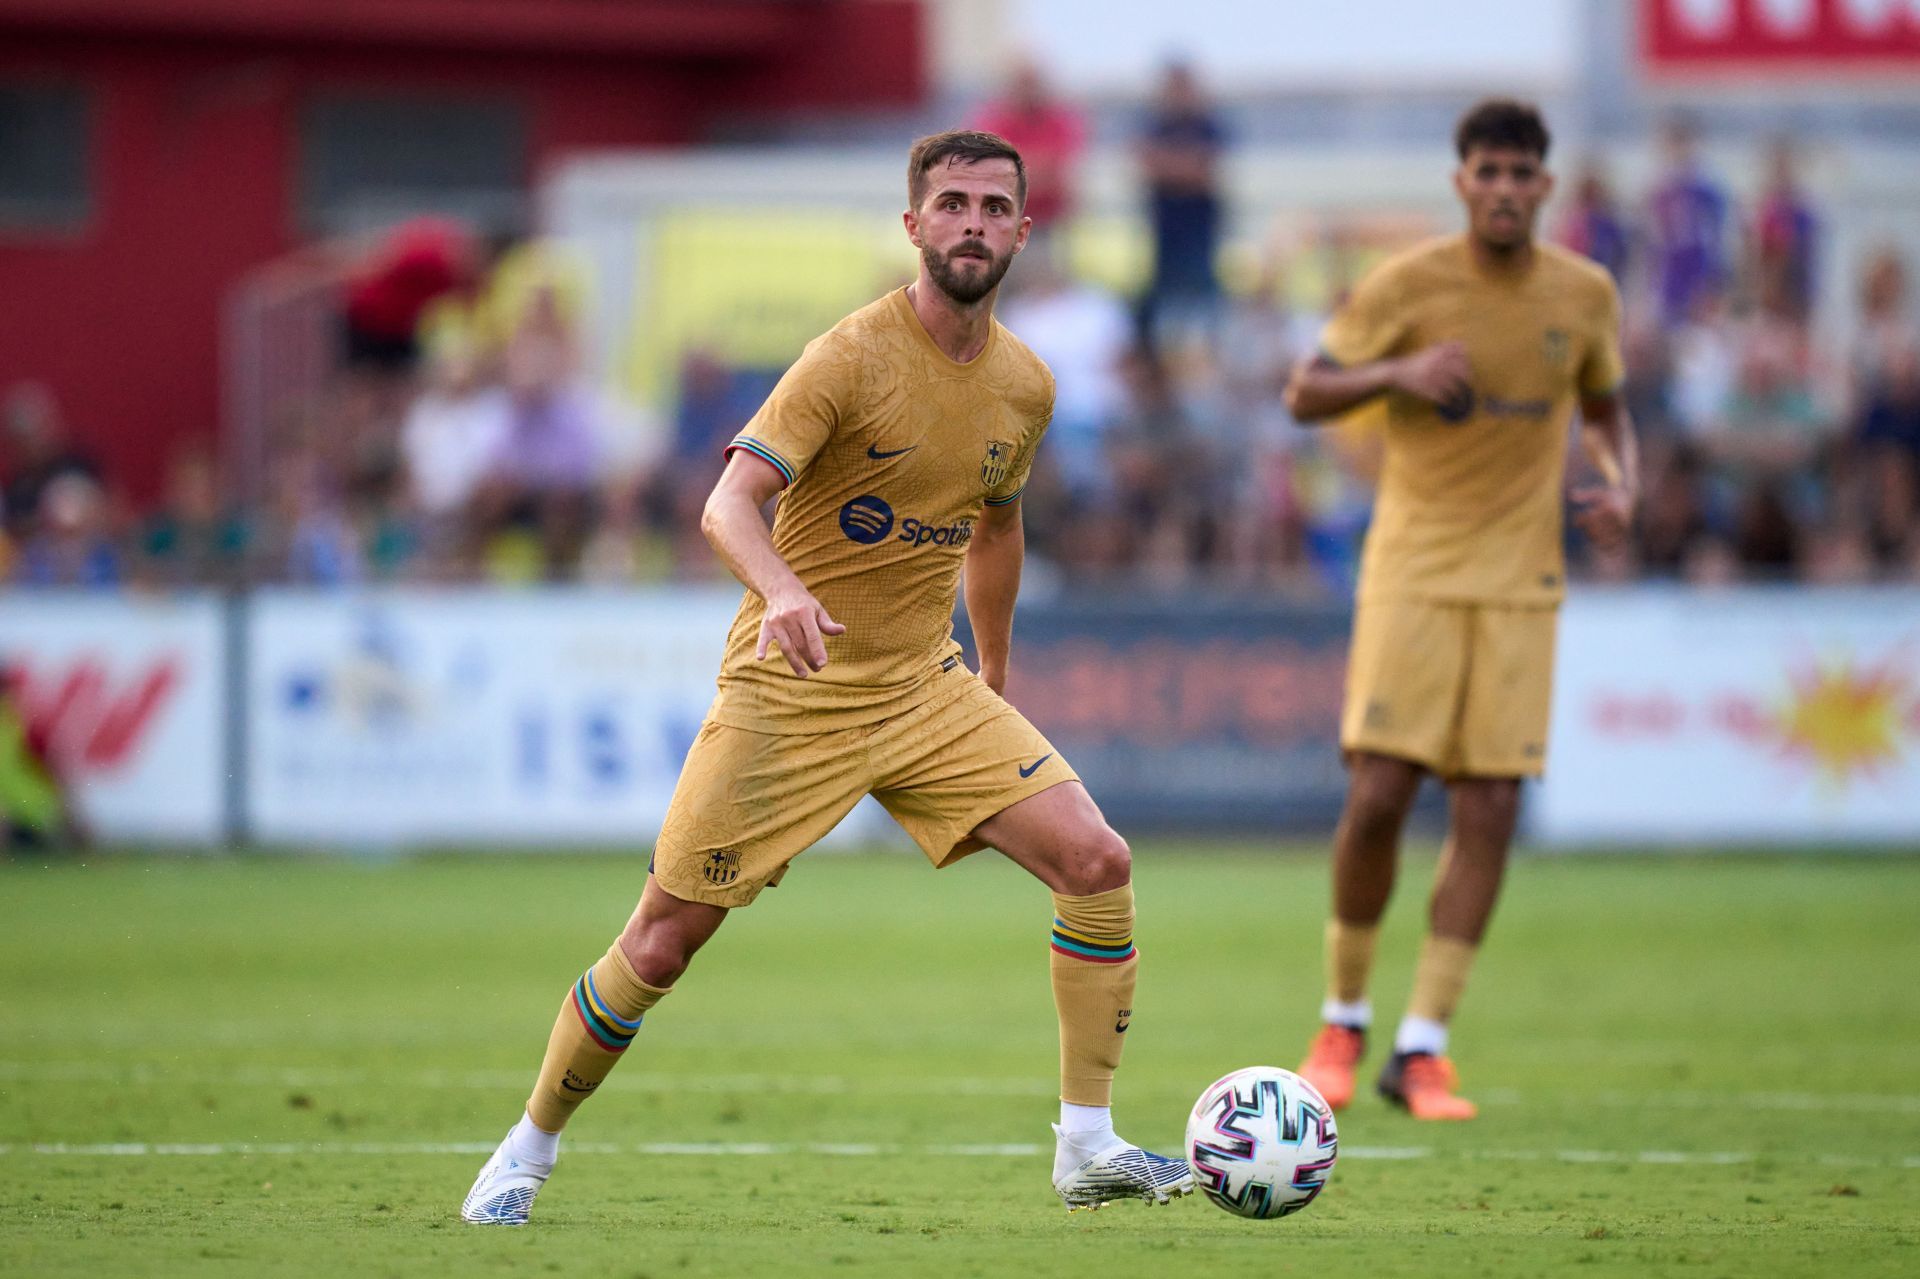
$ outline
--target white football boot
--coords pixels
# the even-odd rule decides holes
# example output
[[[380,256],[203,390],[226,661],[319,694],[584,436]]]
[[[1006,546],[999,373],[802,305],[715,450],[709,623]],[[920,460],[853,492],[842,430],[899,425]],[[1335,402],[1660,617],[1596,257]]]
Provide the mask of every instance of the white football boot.
[[[1115,1138],[1111,1143],[1053,1178],[1053,1186],[1070,1212],[1083,1208],[1095,1210],[1108,1203],[1134,1198],[1152,1204],[1167,1204],[1172,1198],[1191,1194],[1195,1187],[1192,1171],[1184,1160],[1160,1156]],[[1055,1125],[1056,1136],[1063,1145],[1070,1139]]]
[[[471,1224],[520,1226],[527,1224],[531,1205],[538,1191],[551,1174],[552,1164],[541,1166],[520,1159],[512,1153],[510,1133],[482,1169],[462,1205],[461,1218]]]

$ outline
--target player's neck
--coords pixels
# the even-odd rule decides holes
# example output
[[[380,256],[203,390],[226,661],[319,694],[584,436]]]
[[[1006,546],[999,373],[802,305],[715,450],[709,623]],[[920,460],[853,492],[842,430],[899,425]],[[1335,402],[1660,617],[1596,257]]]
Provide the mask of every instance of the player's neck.
[[[1479,269],[1489,274],[1503,276],[1521,275],[1530,269],[1538,255],[1531,237],[1513,245],[1492,244],[1470,233],[1465,237],[1471,258]]]
[[[997,288],[977,303],[965,304],[957,302],[932,283],[924,274],[907,289],[908,300],[921,324],[938,349],[955,363],[969,363],[983,352],[991,335],[993,302],[997,294]]]

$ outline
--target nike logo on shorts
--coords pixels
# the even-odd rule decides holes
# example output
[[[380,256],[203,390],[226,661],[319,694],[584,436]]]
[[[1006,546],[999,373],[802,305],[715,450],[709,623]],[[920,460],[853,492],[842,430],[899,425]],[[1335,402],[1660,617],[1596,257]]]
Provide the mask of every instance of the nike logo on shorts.
[[[919,445],[909,446],[903,449],[888,451],[878,451],[870,444],[867,450],[867,456],[873,460],[884,460],[899,456],[916,449]]]
[[[1034,762],[1032,765],[1019,767],[1019,773],[1022,778],[1029,778],[1044,764],[1053,757],[1054,753],[1050,752]]]

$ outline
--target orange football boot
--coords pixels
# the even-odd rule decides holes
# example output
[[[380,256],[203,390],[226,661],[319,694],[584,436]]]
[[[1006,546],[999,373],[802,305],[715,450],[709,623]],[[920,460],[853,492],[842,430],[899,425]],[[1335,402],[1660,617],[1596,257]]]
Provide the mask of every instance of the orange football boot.
[[[1381,1096],[1407,1110],[1412,1117],[1423,1120],[1467,1120],[1476,1117],[1478,1106],[1454,1093],[1458,1084],[1457,1073],[1449,1058],[1428,1053],[1395,1053],[1382,1071],[1377,1087]]]
[[[1349,1105],[1355,1089],[1355,1069],[1365,1051],[1365,1031],[1356,1028],[1325,1023],[1310,1046],[1309,1053],[1297,1072],[1319,1092],[1331,1108],[1337,1111]]]

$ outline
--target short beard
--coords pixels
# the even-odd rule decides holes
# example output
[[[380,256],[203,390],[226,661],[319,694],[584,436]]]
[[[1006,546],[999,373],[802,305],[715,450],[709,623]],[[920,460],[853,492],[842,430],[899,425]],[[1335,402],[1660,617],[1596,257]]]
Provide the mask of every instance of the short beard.
[[[975,305],[991,294],[1011,266],[1012,254],[999,258],[994,257],[981,240],[968,240],[955,247],[955,251],[943,255],[930,246],[922,247],[921,257],[930,278],[939,289],[954,302],[967,306]],[[976,248],[986,253],[986,269],[978,276],[962,275],[954,266],[954,253],[963,248]]]

